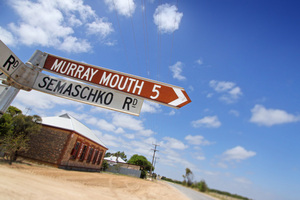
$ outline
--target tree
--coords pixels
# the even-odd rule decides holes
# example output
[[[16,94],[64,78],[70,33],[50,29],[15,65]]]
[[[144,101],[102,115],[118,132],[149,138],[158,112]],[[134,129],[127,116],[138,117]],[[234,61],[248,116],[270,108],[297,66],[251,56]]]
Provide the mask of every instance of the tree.
[[[193,172],[188,168],[186,168],[186,172],[185,176],[187,180],[187,185],[190,186],[192,185],[193,176]]]
[[[146,157],[142,156],[143,155],[134,154],[127,162],[127,163],[132,164],[139,165],[141,168],[141,177],[139,178],[145,178],[146,176],[147,171],[149,172],[151,168],[151,165],[153,170],[154,170],[154,168],[150,162],[151,161],[148,161]]]
[[[183,179],[184,179],[182,183],[184,185],[186,185],[186,176],[184,175],[182,175]]]
[[[9,161],[10,166],[15,158],[17,150],[18,151],[27,151],[28,149],[28,144],[29,138],[27,137],[23,138],[25,137],[22,135],[15,136],[11,132],[7,134],[0,140],[2,150],[4,151]]]
[[[19,114],[22,114],[22,111],[17,108],[13,106],[10,106],[0,119],[0,137],[4,137],[3,136],[11,131],[12,131],[12,123],[13,117],[14,117]]]
[[[23,115],[21,110],[15,107],[10,106],[5,114],[1,117],[0,122],[0,129],[1,133],[0,144],[2,151],[6,153],[9,160],[10,165],[14,159],[16,161],[17,153],[21,151],[26,151],[28,148],[28,143],[30,135],[39,133],[41,128],[40,124],[42,120],[38,115],[28,116]]]
[[[115,157],[120,158],[118,157],[122,158],[125,162],[127,161],[127,157],[124,151],[121,152],[119,151],[111,155],[117,156]]]
[[[109,166],[108,165],[108,164],[106,160],[103,160],[101,169],[104,171],[106,171],[106,168],[107,170]]]
[[[106,152],[105,156],[103,157],[109,157],[113,155],[109,152]]]

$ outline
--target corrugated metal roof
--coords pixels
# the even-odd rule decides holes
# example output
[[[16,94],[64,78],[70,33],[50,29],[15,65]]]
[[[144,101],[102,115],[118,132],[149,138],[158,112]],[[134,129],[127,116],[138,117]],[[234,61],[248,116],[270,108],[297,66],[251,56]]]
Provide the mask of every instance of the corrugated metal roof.
[[[127,163],[120,157],[118,157],[118,160],[116,156],[109,156],[111,157],[106,157],[104,158],[105,160],[119,163]]]
[[[74,131],[87,138],[107,148],[103,142],[86,126],[76,119],[67,113],[62,115],[53,117],[43,117],[42,120],[42,124],[55,127],[69,130]]]

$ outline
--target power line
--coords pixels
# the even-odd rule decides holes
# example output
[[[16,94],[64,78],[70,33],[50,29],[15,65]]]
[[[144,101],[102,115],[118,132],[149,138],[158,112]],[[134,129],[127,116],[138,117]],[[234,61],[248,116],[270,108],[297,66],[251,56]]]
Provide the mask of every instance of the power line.
[[[115,2],[115,0],[113,0],[114,7],[115,13],[117,20],[118,25],[120,34],[124,49],[125,53],[126,60],[129,67],[132,65],[129,65],[129,61],[127,51],[126,44],[125,44],[121,29],[121,28],[118,16],[116,7]]]
[[[157,58],[158,56],[157,60],[158,64],[158,80],[160,80],[160,76],[161,64],[161,34],[159,30],[158,31],[158,42],[157,46],[158,44],[158,49],[157,54],[158,52]],[[161,24],[161,15],[159,15],[159,23],[158,21],[159,25],[158,24],[159,28]],[[160,0],[160,6],[162,3],[162,1]]]
[[[172,57],[173,51],[174,39],[175,31],[173,31],[172,35],[172,39],[170,53],[170,67],[172,64]],[[178,1],[180,0],[177,0],[176,2],[176,6],[178,10]],[[169,76],[170,79],[171,77],[171,73],[169,73],[170,78]],[[174,19],[174,25],[175,27],[175,23],[176,23]]]
[[[146,72],[149,78],[150,74],[149,65],[149,44],[148,33],[147,20],[146,9],[145,0],[141,0],[141,4],[143,5],[143,13],[142,11],[143,19],[143,25],[144,41],[145,52],[146,66]]]
[[[137,63],[139,67],[140,70],[141,65],[140,67],[140,62],[138,54],[136,42],[136,38],[134,29],[133,18],[131,14],[131,22],[133,35],[135,50],[137,59]],[[128,4],[129,10],[131,10],[129,0],[128,0]]]

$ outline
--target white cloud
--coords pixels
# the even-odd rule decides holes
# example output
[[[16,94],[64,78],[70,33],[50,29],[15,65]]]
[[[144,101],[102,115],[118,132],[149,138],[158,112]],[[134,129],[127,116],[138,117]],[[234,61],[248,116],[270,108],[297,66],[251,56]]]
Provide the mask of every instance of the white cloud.
[[[236,86],[236,84],[232,82],[229,82],[212,80],[209,83],[210,87],[212,87],[217,93],[221,93],[222,94],[220,98],[220,100],[224,102],[229,104],[231,103],[235,103],[242,95],[243,94],[240,88],[241,87]],[[208,96],[211,97],[211,96],[212,95]]]
[[[260,105],[255,105],[253,109],[251,110],[252,114],[252,116],[250,120],[250,122],[255,123],[259,125],[268,126],[272,126],[274,125],[287,123],[296,122],[300,121],[300,116],[298,116],[290,114],[283,110],[275,109],[266,109],[264,106]]]
[[[90,6],[84,4],[83,0],[66,0],[62,1],[58,0],[38,0],[34,2],[26,0],[11,0],[10,4],[13,8],[20,18],[17,23],[13,23],[9,24],[9,28],[14,37],[17,39],[18,43],[23,44],[28,46],[39,45],[47,47],[51,47],[68,52],[87,52],[92,48],[88,40],[83,38],[78,38],[74,35],[77,33],[76,27],[80,31],[86,27],[90,31],[92,26],[94,30],[93,34],[97,33],[104,37],[105,37],[112,32],[111,24],[98,17]],[[87,24],[87,26],[83,25]]]
[[[221,122],[219,120],[217,116],[207,116],[203,118],[198,120],[194,121],[191,122],[192,126],[196,128],[201,127],[213,128],[217,128],[221,126]]]
[[[187,148],[189,146],[187,146],[182,142],[174,138],[168,137],[164,137],[163,139],[164,141],[162,142],[162,146],[166,147],[164,148],[177,149],[182,150]]]
[[[207,159],[203,156],[197,156],[196,159],[199,160],[204,160]]]
[[[114,132],[118,134],[120,134],[125,133],[124,129],[123,129],[119,127],[120,128],[117,128]]]
[[[239,117],[240,114],[239,111],[235,110],[231,110],[230,109],[229,114],[234,115],[234,116]]]
[[[153,16],[155,25],[159,28],[157,29],[162,33],[172,33],[179,28],[180,23],[183,16],[183,13],[178,12],[177,9],[176,5],[164,4],[157,7]]]
[[[144,101],[141,111],[143,113],[159,113],[161,110],[161,108],[159,104],[153,102],[145,101]]]
[[[173,110],[172,110],[167,114],[170,116],[172,116],[176,114],[177,113]]]
[[[242,184],[247,184],[248,185],[253,183],[249,180],[243,177],[238,177],[233,180],[235,181]]]
[[[106,37],[107,36],[112,32],[113,32],[112,24],[104,21],[104,19],[96,19],[96,21],[91,22],[93,23],[88,23],[87,26],[88,27],[87,32],[89,34],[93,34],[98,35],[102,37]]]
[[[136,3],[135,5],[134,0],[106,0],[104,1],[109,8],[110,11],[114,11],[115,10],[117,11],[119,15],[124,15],[122,16],[128,17],[132,16],[135,11],[136,7]]]
[[[97,130],[93,130],[93,131],[98,138],[108,147],[120,147],[121,144],[125,142],[120,138],[114,136],[110,134],[104,134],[101,132]]]
[[[226,161],[235,160],[233,161],[238,161],[247,159],[256,155],[256,152],[250,151],[245,150],[243,147],[239,146],[235,147],[226,151],[222,154],[222,159]]]
[[[112,132],[116,130],[116,127],[112,124],[103,119],[99,119],[97,123],[97,126],[101,129],[106,131],[110,131]]]
[[[21,90],[16,97],[13,103],[15,105],[19,108],[21,109],[26,107],[30,107],[34,109],[35,109],[35,111],[45,110],[53,108],[57,105],[72,105],[75,107],[81,104],[77,102],[58,97],[51,95],[39,92],[33,90],[30,92],[28,92]]]
[[[144,128],[143,121],[135,119],[133,116],[125,115],[127,114],[123,114],[117,113],[119,114],[113,114],[112,124],[117,127],[119,128],[133,130],[131,131],[136,131],[136,134],[142,136],[148,137],[156,133],[152,131],[152,130]]]
[[[125,114],[121,114],[117,113],[119,114],[114,114],[113,117],[112,123],[116,126],[120,126],[118,127],[129,129],[129,130],[140,131],[144,129],[143,124],[144,123],[140,120],[138,120],[131,116]]]
[[[173,78],[179,80],[179,81],[186,80],[186,77],[182,75],[181,76],[182,70],[183,63],[182,65],[182,63],[178,61],[179,62],[177,62],[172,66],[171,66],[168,68],[172,71],[173,75]]]
[[[169,166],[176,167],[181,166],[185,168],[189,168],[193,171],[194,167],[195,168],[197,167],[192,163],[188,161],[178,153],[172,149],[168,148],[167,149],[160,151],[160,163],[162,163]]]
[[[152,130],[148,129],[144,130],[142,130],[137,133],[138,134],[143,136],[148,137],[154,134],[155,134]]]
[[[89,51],[92,47],[91,47],[90,43],[85,40],[82,40],[75,37],[69,36],[67,37],[65,37],[61,44],[57,47],[57,49],[68,52],[85,52]]]
[[[0,38],[4,44],[5,43],[7,45],[15,45],[16,43],[16,39],[15,41],[13,34],[8,31],[0,26]]]
[[[209,85],[213,88],[214,88],[215,91],[220,92],[225,92],[231,89],[235,86],[235,83],[231,82],[220,81],[212,80],[209,83]]]
[[[209,141],[205,140],[203,136],[199,135],[193,135],[195,136],[189,135],[188,134],[185,138],[185,140],[187,140],[189,144],[196,145],[210,145],[211,143]]]
[[[197,61],[196,59],[196,62],[198,65],[202,65],[203,64],[203,60],[202,59],[198,59]]]

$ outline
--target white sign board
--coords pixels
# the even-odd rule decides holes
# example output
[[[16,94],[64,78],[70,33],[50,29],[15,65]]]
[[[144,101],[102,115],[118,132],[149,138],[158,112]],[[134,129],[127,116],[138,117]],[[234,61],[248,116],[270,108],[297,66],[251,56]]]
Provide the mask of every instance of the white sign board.
[[[84,103],[113,110],[122,112],[138,116],[142,108],[143,100],[111,90],[80,83],[81,82],[76,82],[62,79],[39,73],[39,74],[33,86],[33,89],[50,94],[61,97]]]
[[[24,65],[24,63],[8,48],[0,39],[0,72],[3,72],[6,76],[10,76],[14,71],[16,71],[19,66]]]

